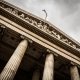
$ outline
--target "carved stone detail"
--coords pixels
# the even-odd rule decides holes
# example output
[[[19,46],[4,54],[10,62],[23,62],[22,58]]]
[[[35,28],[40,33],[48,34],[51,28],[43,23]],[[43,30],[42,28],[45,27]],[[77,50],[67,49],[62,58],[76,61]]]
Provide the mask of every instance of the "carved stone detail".
[[[51,36],[61,41],[62,42],[63,42],[72,47],[78,50],[79,52],[80,50],[77,49],[79,49],[76,44],[75,44],[68,39],[69,38],[63,38],[65,37],[61,34],[60,34],[55,30],[54,29],[50,30],[50,25],[46,23],[41,21],[39,23],[38,21],[31,18],[31,16],[29,16],[29,15],[22,12],[17,9],[14,8],[14,9],[8,6],[6,8],[5,4],[1,4],[0,6],[6,10],[13,14],[15,14],[15,16],[17,16],[23,19],[27,22],[34,26],[35,27],[46,33]]]

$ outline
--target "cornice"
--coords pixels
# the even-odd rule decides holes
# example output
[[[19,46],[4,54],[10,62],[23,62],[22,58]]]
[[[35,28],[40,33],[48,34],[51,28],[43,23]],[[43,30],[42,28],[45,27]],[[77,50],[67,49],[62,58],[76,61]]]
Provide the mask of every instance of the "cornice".
[[[14,6],[13,6],[10,4],[2,0],[0,2],[0,8],[4,9],[5,10],[14,15],[22,20],[23,20],[28,23],[30,24],[41,31],[50,36],[53,38],[56,38],[54,39],[58,40],[64,44],[65,44],[79,51],[80,51],[80,44],[76,44],[78,43],[74,40],[74,41],[71,39],[66,36],[68,35],[61,34],[64,32],[61,33],[59,30],[58,28],[58,30],[53,27],[54,26],[48,23],[50,22],[44,21],[42,18],[42,20],[33,15],[18,8]]]

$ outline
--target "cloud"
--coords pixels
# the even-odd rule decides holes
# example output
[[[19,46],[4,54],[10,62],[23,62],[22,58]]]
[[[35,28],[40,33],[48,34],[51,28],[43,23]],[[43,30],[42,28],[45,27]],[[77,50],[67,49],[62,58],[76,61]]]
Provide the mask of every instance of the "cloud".
[[[53,0],[56,2],[60,4],[66,5],[64,4],[71,6],[72,6],[76,5],[80,3],[80,0]]]
[[[80,0],[54,0],[55,7],[57,8],[59,15],[58,20],[56,21],[58,25],[58,27],[72,37],[78,41],[80,41],[80,35],[79,37],[80,31]],[[57,11],[56,12],[57,14]],[[52,20],[53,22],[53,19]]]
[[[79,9],[80,1],[80,0],[54,0],[56,5],[57,5],[62,12],[62,15],[66,15],[74,13]]]
[[[80,0],[5,0],[8,1],[10,3],[11,3],[21,8],[34,14],[42,18],[45,18],[45,16],[44,12],[41,11],[44,9],[46,10],[48,15],[47,20],[51,22],[51,23],[55,25],[69,35],[78,41],[80,41],[80,35],[79,37],[80,31]]]

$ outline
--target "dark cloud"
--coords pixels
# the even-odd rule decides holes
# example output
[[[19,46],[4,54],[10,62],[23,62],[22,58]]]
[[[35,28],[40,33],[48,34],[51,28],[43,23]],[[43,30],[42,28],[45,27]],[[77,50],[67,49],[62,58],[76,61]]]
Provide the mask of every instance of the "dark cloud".
[[[41,11],[44,9],[47,11],[48,15],[48,16],[47,20],[51,22],[51,23],[55,25],[59,28],[65,32],[69,35],[71,36],[78,41],[80,41],[80,0],[5,0],[8,1],[10,3],[11,3],[21,8],[34,14],[42,18],[46,17],[45,16],[45,14]]]
[[[61,15],[64,15],[67,14],[65,15],[75,13],[75,10],[76,12],[79,8],[80,2],[80,0],[54,0],[55,4],[59,7],[59,10],[60,8],[63,14]]]
[[[53,0],[56,2],[62,5],[63,3],[63,5],[74,6],[80,3],[80,0]]]

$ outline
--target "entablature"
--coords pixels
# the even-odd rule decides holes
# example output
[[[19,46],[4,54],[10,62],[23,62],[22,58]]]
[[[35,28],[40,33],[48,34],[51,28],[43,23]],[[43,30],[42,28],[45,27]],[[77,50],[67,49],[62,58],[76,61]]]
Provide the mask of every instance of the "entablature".
[[[78,56],[80,56],[80,44],[65,34],[60,30],[58,29],[53,25],[47,21],[44,20],[38,17],[36,17],[36,16],[29,13],[14,6],[2,0],[0,2],[0,15],[1,15],[18,24],[34,33],[38,35],[52,43],[57,45],[70,52]]]
[[[39,45],[43,46],[45,48],[49,51],[51,51],[49,52],[55,55],[57,54],[58,55],[63,57],[67,60],[74,63],[79,66],[80,64],[80,60],[79,56],[77,56],[73,54],[58,46],[52,43],[45,39],[34,33],[30,31],[15,23],[4,17],[3,18],[2,20],[0,16],[0,24],[6,27],[7,28],[8,28],[20,34],[21,35],[22,35],[27,39],[29,39],[35,42]]]

